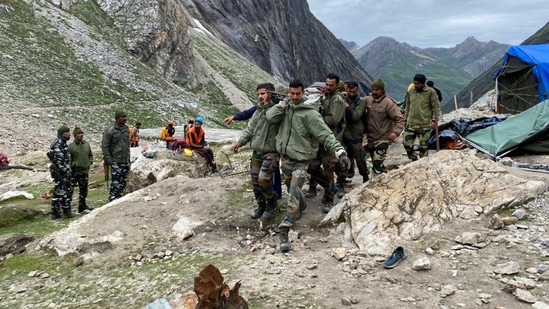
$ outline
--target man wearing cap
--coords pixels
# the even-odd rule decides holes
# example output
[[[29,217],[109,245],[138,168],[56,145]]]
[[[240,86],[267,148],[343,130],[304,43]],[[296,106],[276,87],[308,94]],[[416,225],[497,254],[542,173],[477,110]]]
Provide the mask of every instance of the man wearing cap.
[[[128,179],[130,168],[130,154],[129,129],[126,124],[127,120],[127,113],[123,111],[115,111],[115,123],[104,130],[102,141],[102,150],[104,163],[110,167],[111,178],[111,182],[109,198],[109,202],[121,197]]]
[[[90,145],[87,141],[84,140],[84,133],[82,129],[76,126],[73,131],[74,141],[69,146],[69,151],[71,155],[71,184],[69,187],[69,194],[71,201],[73,195],[74,187],[78,185],[79,191],[79,200],[78,213],[88,213],[94,209],[86,204],[86,200],[88,193],[89,171],[93,161],[93,156]]]
[[[372,95],[365,97],[367,113],[367,126],[366,130],[368,143],[366,147],[372,159],[372,170],[374,174],[380,174],[386,172],[384,163],[389,145],[395,141],[397,137],[401,134],[404,128],[404,118],[396,102],[385,93],[384,82],[378,78],[373,83],[371,87],[372,91]]]
[[[71,210],[71,197],[69,193],[71,169],[71,157],[67,143],[70,138],[70,130],[66,125],[62,125],[57,132],[57,138],[52,143],[48,152],[48,156],[52,164],[50,166],[50,173],[55,183],[51,206],[52,211],[51,218],[53,219],[57,219],[61,218],[61,210],[65,218],[70,218],[73,216]]]
[[[205,132],[202,127],[204,123],[204,119],[201,117],[196,117],[194,122],[194,126],[188,129],[185,139],[186,139],[186,144],[193,150],[197,152],[206,159],[211,168],[212,172],[213,173],[217,172],[217,166],[214,160],[214,155],[208,144],[205,139]]]
[[[405,101],[406,108],[405,113],[406,124],[403,144],[409,158],[413,161],[418,160],[418,155],[413,148],[416,138],[418,139],[419,147],[419,157],[422,158],[428,156],[428,142],[430,135],[430,131],[438,125],[438,118],[440,107],[439,101],[435,90],[425,85],[426,81],[426,76],[422,74],[415,74],[413,81],[414,87],[408,91]]]
[[[172,144],[175,138],[174,136],[175,134],[174,121],[172,120],[168,120],[166,130],[166,135],[165,139],[166,143],[166,148],[168,149],[172,149]]]

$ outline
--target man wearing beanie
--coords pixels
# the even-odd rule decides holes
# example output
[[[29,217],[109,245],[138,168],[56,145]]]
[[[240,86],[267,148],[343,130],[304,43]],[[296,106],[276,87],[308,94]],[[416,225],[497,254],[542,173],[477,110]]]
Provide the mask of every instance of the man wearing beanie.
[[[115,111],[115,123],[104,130],[101,147],[103,156],[104,164],[110,168],[111,183],[109,197],[109,202],[121,197],[127,183],[130,169],[130,153],[129,130],[128,126],[126,125],[127,119],[127,114],[123,111]]]
[[[384,163],[389,145],[395,141],[397,137],[401,134],[404,128],[404,118],[399,108],[394,100],[385,93],[384,82],[378,78],[371,86],[372,95],[365,97],[367,113],[367,126],[366,130],[368,143],[366,147],[372,159],[372,170],[374,174],[380,174],[387,171]]]
[[[66,125],[62,125],[57,131],[57,138],[53,141],[47,154],[51,161],[50,172],[55,184],[51,205],[52,212],[51,217],[53,219],[57,219],[61,218],[61,211],[66,219],[72,217],[71,206],[71,197],[69,194],[71,167],[71,157],[67,143],[70,138],[70,130]]]
[[[89,171],[94,158],[89,143],[83,139],[84,133],[82,129],[76,126],[73,131],[74,141],[69,146],[69,151],[71,155],[71,185],[69,188],[69,195],[72,201],[73,192],[76,185],[79,189],[79,200],[78,213],[89,213],[93,208],[86,205],[86,198],[88,193]]]
[[[418,160],[418,154],[413,148],[416,138],[418,139],[419,149],[419,158],[428,156],[428,142],[431,130],[438,126],[438,118],[440,107],[439,101],[436,92],[432,88],[425,86],[426,76],[422,74],[416,74],[413,79],[414,87],[407,92],[405,103],[406,108],[405,113],[406,124],[403,144],[409,158],[413,161]]]

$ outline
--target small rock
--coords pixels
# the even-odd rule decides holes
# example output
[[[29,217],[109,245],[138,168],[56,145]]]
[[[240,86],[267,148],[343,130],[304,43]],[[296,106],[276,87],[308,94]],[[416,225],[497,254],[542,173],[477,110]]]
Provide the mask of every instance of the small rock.
[[[496,229],[502,229],[505,225],[502,219],[498,214],[494,214],[489,223],[489,228]]]
[[[39,276],[40,272],[39,274],[39,271],[33,270],[35,271],[31,271],[28,273],[28,277],[35,277]]]
[[[495,268],[494,273],[499,274],[503,274],[508,275],[515,274],[519,272],[520,272],[520,266],[517,262],[513,261],[512,261],[502,264],[498,264],[496,270]]]
[[[441,294],[441,297],[446,298],[444,297],[450,296],[455,294],[456,290],[457,290],[455,286],[451,285],[444,285],[446,286],[442,287],[440,294]]]
[[[528,213],[523,209],[516,209],[512,214],[512,216],[517,218],[519,220],[523,220],[527,218],[528,217]]]
[[[429,270],[431,269],[431,265],[430,260],[426,257],[422,257],[420,258],[415,260],[413,263],[412,269],[416,271]]]
[[[345,257],[347,253],[347,249],[346,248],[338,247],[340,248],[336,248],[332,249],[332,254],[337,260],[341,260]]]
[[[353,305],[352,304],[351,300],[349,298],[343,297],[341,300],[342,305],[349,306]]]
[[[537,298],[527,291],[522,289],[516,289],[514,293],[515,297],[521,301],[528,303],[535,303],[537,300]]]
[[[519,220],[518,218],[514,217],[506,217],[502,218],[503,223],[506,225],[516,224]]]
[[[533,305],[532,303],[532,308],[537,309],[549,309],[549,305],[545,303],[540,301],[536,301]]]
[[[429,255],[434,255],[435,252],[434,251],[431,247],[429,247],[425,249],[425,253]]]

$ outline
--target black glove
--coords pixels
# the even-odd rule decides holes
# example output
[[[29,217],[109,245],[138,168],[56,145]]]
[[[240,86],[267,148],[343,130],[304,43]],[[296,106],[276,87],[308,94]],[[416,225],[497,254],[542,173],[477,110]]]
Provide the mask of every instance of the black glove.
[[[351,167],[351,161],[346,154],[342,154],[339,158],[339,164],[340,164],[346,169],[344,170],[349,170]]]

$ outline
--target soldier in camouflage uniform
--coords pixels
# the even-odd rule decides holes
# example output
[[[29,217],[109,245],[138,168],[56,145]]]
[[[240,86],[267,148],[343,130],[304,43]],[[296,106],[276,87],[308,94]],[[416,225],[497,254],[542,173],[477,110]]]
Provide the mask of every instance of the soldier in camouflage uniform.
[[[404,118],[399,108],[393,99],[385,94],[384,82],[379,79],[372,83],[372,94],[365,98],[367,109],[367,135],[368,143],[366,147],[372,159],[372,170],[374,174],[378,174],[386,172],[384,163],[389,145],[395,141],[397,137],[401,134],[404,127]]]
[[[61,218],[61,210],[65,218],[68,218],[72,217],[71,206],[71,198],[69,194],[71,167],[71,158],[67,142],[70,138],[70,130],[65,124],[58,129],[56,140],[51,144],[48,156],[52,163],[50,166],[50,172],[55,184],[51,205],[52,212],[51,217],[53,219],[57,219]]]
[[[110,188],[109,201],[112,201],[121,197],[128,179],[130,168],[130,154],[129,129],[126,124],[127,120],[127,114],[122,111],[115,111],[115,123],[107,128],[103,133],[102,144],[102,150],[104,163],[110,167],[111,177],[111,184]]]
[[[333,133],[337,140],[341,143],[345,127],[345,116],[346,104],[345,99],[341,94],[339,88],[340,79],[338,75],[331,73],[326,76],[326,90],[324,94],[321,98],[321,104],[320,111],[323,119]],[[324,189],[324,195],[322,199],[323,207],[323,212],[327,213],[333,206],[334,193],[332,190],[336,168],[337,159],[333,151],[329,149],[326,145],[319,145],[317,155],[315,159],[311,161],[308,171]],[[345,177],[342,178],[343,183],[338,185],[344,191],[345,183]]]
[[[426,81],[425,75],[417,73],[414,77],[414,87],[408,91],[405,101],[405,113],[406,125],[404,133],[404,139],[403,144],[408,156],[412,161],[416,161],[418,158],[416,151],[412,148],[417,137],[419,144],[419,157],[424,157],[428,156],[428,142],[430,135],[430,131],[438,125],[438,118],[440,106],[435,90],[425,85]]]
[[[266,119],[271,123],[276,123],[280,125],[276,139],[276,148],[281,157],[281,165],[285,183],[288,189],[288,206],[286,215],[280,225],[280,248],[283,253],[291,249],[288,237],[289,230],[301,215],[306,206],[302,194],[302,187],[305,181],[310,160],[314,159],[320,143],[330,151],[335,153],[340,162],[348,169],[350,165],[350,161],[345,151],[318,111],[319,106],[316,100],[306,101],[304,97],[304,86],[302,82],[295,80],[289,84],[289,94],[290,100],[284,100],[267,110]]]
[[[84,133],[82,129],[77,127],[73,130],[74,140],[69,146],[69,151],[71,155],[71,185],[69,189],[69,195],[72,199],[74,188],[74,186],[78,186],[79,190],[79,200],[78,213],[88,213],[95,208],[87,206],[86,200],[88,193],[89,171],[93,161],[93,156],[90,145],[84,138]]]
[[[232,147],[236,153],[240,147],[250,142],[250,147],[253,151],[250,163],[250,175],[252,180],[255,199],[258,205],[257,209],[250,215],[253,220],[262,217],[269,220],[277,206],[276,193],[273,188],[272,183],[273,176],[276,170],[279,170],[279,155],[276,151],[275,138],[278,132],[278,123],[271,123],[267,122],[265,113],[276,104],[271,100],[271,92],[275,91],[274,85],[269,83],[259,84],[256,89],[259,102],[256,104],[257,108],[250,120],[247,127],[242,133],[237,143]]]

